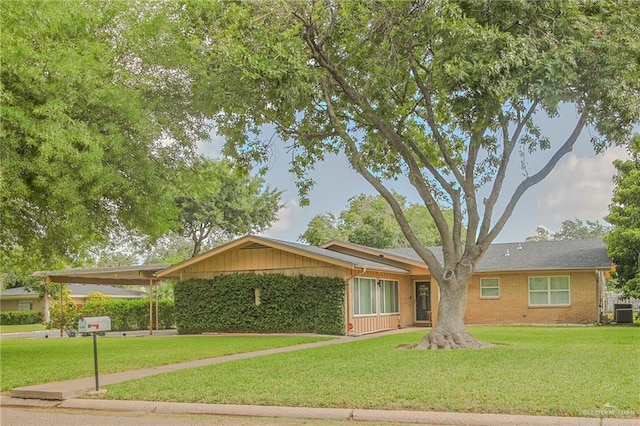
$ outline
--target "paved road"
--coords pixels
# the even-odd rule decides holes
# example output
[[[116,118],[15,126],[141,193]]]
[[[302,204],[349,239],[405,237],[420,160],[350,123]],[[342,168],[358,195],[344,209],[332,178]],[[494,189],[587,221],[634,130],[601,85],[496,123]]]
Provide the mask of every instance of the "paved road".
[[[15,426],[50,426],[54,425],[77,426],[142,426],[146,425],[161,426],[186,426],[201,425],[244,426],[256,425],[287,426],[301,425],[310,426],[344,426],[353,425],[353,421],[321,420],[274,418],[240,417],[187,414],[164,414],[111,412],[99,411],[68,410],[57,408],[30,408],[2,407],[0,414],[0,425]],[[358,426],[367,426],[382,425],[382,423],[367,423],[357,422]],[[390,426],[390,423],[384,423],[385,426]],[[401,423],[392,423],[399,426]]]

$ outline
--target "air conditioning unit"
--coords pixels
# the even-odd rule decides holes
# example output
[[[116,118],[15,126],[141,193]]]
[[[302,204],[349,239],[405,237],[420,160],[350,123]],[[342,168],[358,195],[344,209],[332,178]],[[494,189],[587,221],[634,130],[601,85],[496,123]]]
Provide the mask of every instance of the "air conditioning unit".
[[[623,323],[633,323],[633,310],[631,309],[624,308],[620,309],[615,310],[615,318],[616,323],[620,324]]]

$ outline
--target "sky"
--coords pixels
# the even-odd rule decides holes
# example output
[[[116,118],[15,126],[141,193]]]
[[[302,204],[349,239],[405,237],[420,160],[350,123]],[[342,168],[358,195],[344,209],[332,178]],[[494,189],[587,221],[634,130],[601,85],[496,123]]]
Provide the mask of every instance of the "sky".
[[[625,150],[618,147],[610,148],[603,153],[596,155],[589,141],[594,133],[593,129],[584,129],[572,152],[565,156],[547,178],[524,194],[507,224],[495,242],[519,242],[534,234],[537,226],[543,226],[554,232],[559,230],[563,219],[603,220],[611,201],[615,169],[612,163],[615,159],[627,158]],[[276,142],[272,147],[265,181],[269,186],[283,191],[282,201],[285,206],[280,210],[277,221],[261,235],[287,241],[298,241],[300,235],[304,233],[310,220],[318,214],[329,212],[337,215],[348,206],[349,199],[360,194],[378,195],[374,189],[358,174],[349,167],[344,155],[328,155],[322,163],[318,163],[311,174],[316,183],[309,195],[310,205],[303,207],[299,205],[294,176],[288,170],[291,156],[282,142]],[[557,118],[549,119],[544,116],[536,116],[536,121],[551,141],[553,149],[527,157],[527,168],[530,174],[537,172],[557,147],[570,134],[577,119],[577,113],[566,106]],[[496,210],[501,212],[512,192],[524,177],[518,153],[514,153],[499,203]],[[215,134],[210,141],[199,145],[200,152],[213,158],[217,158],[224,140]],[[392,187],[411,202],[417,203],[421,202],[412,186],[404,179],[399,179]],[[271,138],[272,134],[264,134],[264,138]]]

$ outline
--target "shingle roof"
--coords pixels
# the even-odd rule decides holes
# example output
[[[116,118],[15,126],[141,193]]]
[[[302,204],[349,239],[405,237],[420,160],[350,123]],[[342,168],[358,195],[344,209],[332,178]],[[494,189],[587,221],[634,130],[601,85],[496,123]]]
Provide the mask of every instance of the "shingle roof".
[[[491,245],[477,266],[476,271],[481,272],[496,271],[584,269],[609,269],[612,264],[611,260],[608,256],[605,243],[601,240],[595,239],[588,240],[569,240],[511,243],[499,243]],[[402,248],[400,249],[378,249],[381,252],[415,261],[422,261],[412,248]],[[442,261],[442,246],[430,248],[437,258]]]

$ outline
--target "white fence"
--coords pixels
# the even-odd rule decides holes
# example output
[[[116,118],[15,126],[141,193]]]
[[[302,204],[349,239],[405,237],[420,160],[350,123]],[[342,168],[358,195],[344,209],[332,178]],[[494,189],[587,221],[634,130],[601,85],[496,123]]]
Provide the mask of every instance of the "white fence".
[[[640,312],[640,299],[630,298],[622,298],[621,293],[609,291],[605,291],[603,302],[604,312],[608,314],[609,313],[613,313],[614,309],[614,304],[623,303],[631,304],[633,311],[637,313]]]

